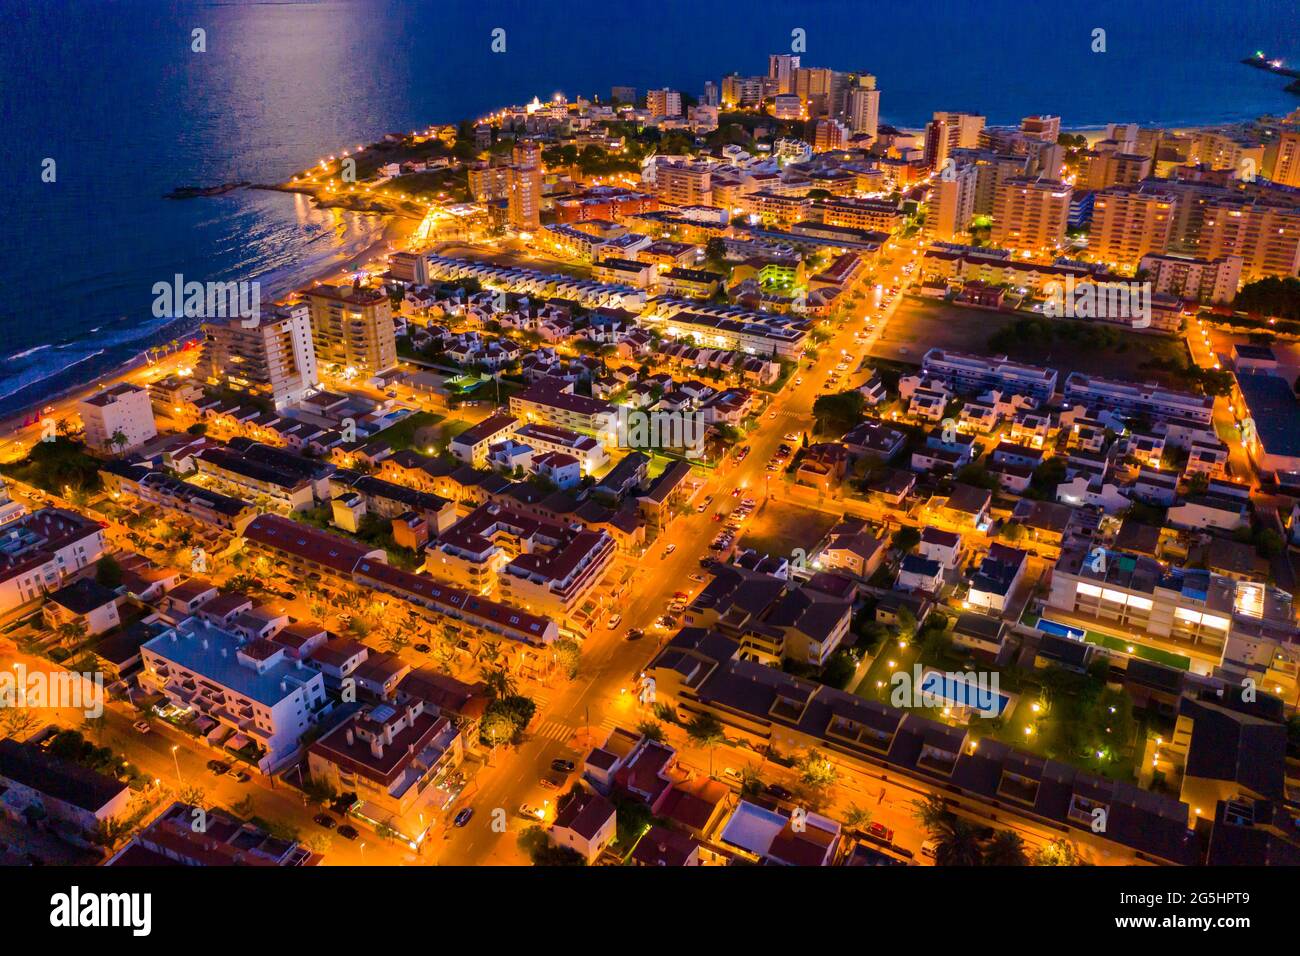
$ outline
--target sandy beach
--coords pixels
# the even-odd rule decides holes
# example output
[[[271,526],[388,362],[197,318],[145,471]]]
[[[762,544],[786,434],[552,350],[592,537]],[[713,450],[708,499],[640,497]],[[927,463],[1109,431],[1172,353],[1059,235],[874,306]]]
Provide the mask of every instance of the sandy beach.
[[[0,420],[1,449],[10,442],[27,434],[34,434],[41,428],[38,422],[24,428],[23,424],[33,413],[49,407],[51,416],[58,419],[74,413],[78,401],[104,388],[129,380],[137,380],[142,369],[158,367],[166,374],[193,363],[193,356],[185,354],[185,344],[199,341],[201,336],[197,328],[176,338],[177,348],[152,363],[144,350],[115,368],[90,380],[82,380],[71,384],[54,394],[31,402]],[[400,248],[419,223],[412,218],[398,216],[387,216],[378,238],[359,251],[344,254],[325,266],[301,275],[293,274],[278,298],[283,298],[289,291],[344,277],[378,258]]]

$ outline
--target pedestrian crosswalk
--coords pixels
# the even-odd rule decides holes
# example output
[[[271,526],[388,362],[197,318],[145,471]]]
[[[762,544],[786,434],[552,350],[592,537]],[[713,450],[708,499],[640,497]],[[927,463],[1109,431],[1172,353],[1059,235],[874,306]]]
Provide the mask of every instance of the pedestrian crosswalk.
[[[560,721],[547,719],[541,722],[533,732],[533,736],[561,742],[567,741],[573,733],[574,728]]]

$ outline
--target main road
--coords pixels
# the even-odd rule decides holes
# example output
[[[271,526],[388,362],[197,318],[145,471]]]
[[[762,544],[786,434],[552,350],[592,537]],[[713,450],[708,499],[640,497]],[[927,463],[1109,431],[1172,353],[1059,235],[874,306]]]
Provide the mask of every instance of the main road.
[[[579,763],[590,746],[601,743],[615,726],[631,729],[654,715],[636,700],[637,678],[668,635],[651,627],[678,591],[697,592],[701,585],[689,581],[722,525],[712,520],[713,511],[729,511],[734,489],[761,500],[768,465],[787,433],[813,430],[812,406],[818,396],[827,393],[826,379],[839,362],[848,362],[852,369],[841,377],[845,387],[854,387],[862,376],[852,377],[896,307],[913,273],[897,272],[898,296],[882,309],[865,306],[837,324],[829,341],[819,347],[816,362],[804,361],[759,420],[759,427],[749,435],[750,453],[738,465],[731,458],[717,469],[697,498],[710,493],[715,501],[702,514],[695,509],[676,519],[641,557],[619,627],[612,631],[598,626],[584,644],[579,677],[565,684],[525,685],[522,691],[539,701],[539,713],[525,742],[508,752],[499,751],[462,797],[447,813],[448,822],[462,807],[473,807],[476,813],[465,827],[434,830],[423,857],[442,865],[527,864],[516,843],[520,831],[531,824],[520,815],[521,804],[543,808],[553,820],[555,798],[563,791],[548,791],[540,785],[552,759],[563,758]],[[635,628],[648,632],[642,640],[627,641],[628,630]],[[912,245],[895,250],[910,259]],[[864,332],[869,321],[872,331],[856,339],[854,332]],[[494,821],[507,820],[505,833]]]

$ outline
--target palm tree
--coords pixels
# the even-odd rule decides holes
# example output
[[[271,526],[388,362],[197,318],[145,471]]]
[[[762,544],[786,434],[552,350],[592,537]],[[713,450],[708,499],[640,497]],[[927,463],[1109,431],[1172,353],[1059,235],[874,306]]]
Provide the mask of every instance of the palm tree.
[[[976,826],[963,819],[952,816],[938,832],[931,831],[938,842],[935,852],[935,864],[941,866],[979,866],[985,861]]]
[[[499,667],[489,670],[485,675],[484,680],[490,694],[497,699],[501,699],[514,696],[516,689],[515,679],[505,667]]]
[[[688,738],[695,745],[707,748],[710,761],[710,776],[713,776],[713,755],[715,747],[725,741],[724,729],[717,717],[709,713],[701,713],[689,722],[686,727]]]
[[[39,721],[34,712],[26,708],[8,707],[0,711],[0,738],[11,737],[17,740],[23,740]]]
[[[58,626],[57,631],[61,643],[68,644],[75,644],[80,642],[85,636],[87,632],[87,625],[80,618],[66,622]]]
[[[999,830],[986,844],[984,850],[984,861],[986,865],[997,866],[1026,866],[1028,862],[1024,842],[1020,835],[1011,830]]]
[[[499,641],[484,640],[479,645],[476,657],[480,663],[491,663],[497,660],[500,655],[500,645]]]
[[[123,448],[128,444],[129,440],[123,431],[119,429],[114,431],[109,440],[109,444],[120,454]]]

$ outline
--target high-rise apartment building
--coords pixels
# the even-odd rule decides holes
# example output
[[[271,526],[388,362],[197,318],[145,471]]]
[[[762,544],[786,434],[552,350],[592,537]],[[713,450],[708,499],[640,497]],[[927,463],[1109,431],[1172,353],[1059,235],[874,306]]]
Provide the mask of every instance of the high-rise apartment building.
[[[1265,173],[1272,182],[1289,187],[1300,187],[1300,131],[1291,130],[1280,133],[1277,142],[1269,146],[1265,154]]]
[[[1153,184],[1139,187],[1118,186],[1104,190],[1095,195],[1089,239],[1089,252],[1101,261],[1119,264],[1135,264],[1148,253],[1162,254],[1168,250],[1175,216],[1176,197]]]
[[[303,291],[303,295],[309,306],[314,345],[317,361],[376,373],[394,366],[397,360],[394,325],[389,297],[382,288],[372,288],[321,285]]]
[[[1230,131],[1216,130],[1203,130],[1192,134],[1189,160],[1193,164],[1203,164],[1213,169],[1228,169],[1242,171],[1250,169],[1257,173],[1262,169],[1264,157],[1264,145],[1252,139],[1242,137]]]
[[[805,68],[801,67],[794,72],[794,87],[792,92],[798,95],[809,117],[827,116],[831,110],[832,94],[835,83],[834,71],[827,68]]]
[[[677,91],[664,88],[662,89],[648,90],[646,100],[646,111],[653,117],[676,117],[682,115],[681,93]]]
[[[686,162],[676,163],[662,163],[655,168],[656,193],[661,201],[677,206],[712,206],[712,192],[711,169],[707,164]]]
[[[509,167],[508,178],[507,213],[508,222],[514,230],[524,232],[535,231],[540,228],[540,217],[542,201],[541,165],[515,165]]]
[[[794,92],[794,76],[800,65],[800,59],[799,55],[781,54],[771,54],[769,58],[769,65],[768,78],[773,81],[775,93],[789,93]]]
[[[1168,254],[1149,254],[1141,259],[1139,266],[1152,284],[1152,292],[1211,303],[1229,303],[1234,299],[1240,282],[1242,262],[1239,256],[1229,256],[1211,260]]]
[[[866,134],[874,141],[878,136],[880,96],[880,91],[876,89],[874,77],[865,76],[860,78],[859,85],[851,86],[847,93],[845,112],[846,122],[854,134]],[[864,85],[864,81],[869,81],[870,85]]]
[[[512,148],[511,157],[513,166],[532,166],[541,169],[542,165],[542,149],[541,144],[534,140],[525,139],[516,141]]]
[[[1072,189],[1058,180],[1019,177],[1008,180],[998,187],[995,193],[991,241],[994,246],[1016,249],[1035,250],[1049,250],[1059,247],[1063,240],[1069,214]]]
[[[1020,128],[1023,135],[1031,139],[1055,144],[1060,134],[1060,116],[1034,115],[1023,117]]]
[[[1296,276],[1300,269],[1300,208],[1225,198],[1207,204],[1197,248],[1199,257],[1210,259],[1225,256],[1240,256],[1243,261],[1242,279],[1248,281],[1269,276]]]
[[[722,79],[722,108],[754,107],[760,104],[764,96],[764,76],[741,76],[737,74],[732,74]]]
[[[966,230],[974,214],[978,169],[973,165],[958,166],[950,175],[941,175],[932,182],[925,222],[925,232],[933,241],[953,241],[958,235]]]
[[[970,113],[936,111],[926,129],[924,152],[926,162],[932,168],[941,168],[955,149],[976,149],[980,143],[980,133],[985,123],[985,117]]]
[[[1146,155],[1116,152],[1101,152],[1094,150],[1082,153],[1080,157],[1080,169],[1076,183],[1077,188],[1099,190],[1117,185],[1129,185],[1138,183],[1150,176],[1153,163],[1152,157]]]
[[[156,436],[157,432],[148,390],[144,387],[124,382],[100,391],[78,402],[78,410],[83,423],[86,444],[98,452],[124,452],[135,448]]]
[[[263,306],[258,323],[251,327],[242,319],[206,323],[201,327],[204,338],[199,359],[195,367],[195,376],[204,382],[225,385],[238,390],[268,396],[278,408],[298,402],[319,383],[309,306],[304,302],[289,307]]]
[[[493,165],[483,162],[470,165],[467,170],[468,187],[475,202],[488,203],[507,198],[509,191],[509,167],[505,165]]]
[[[953,156],[959,166],[971,165],[976,169],[975,194],[973,204],[973,215],[992,216],[997,187],[1008,180],[1028,174],[1028,156],[1017,154],[1005,154],[990,150],[962,150],[954,151]]]
[[[814,130],[813,147],[815,152],[824,152],[842,149],[846,147],[850,133],[847,127],[838,120],[824,118],[816,121]]]

